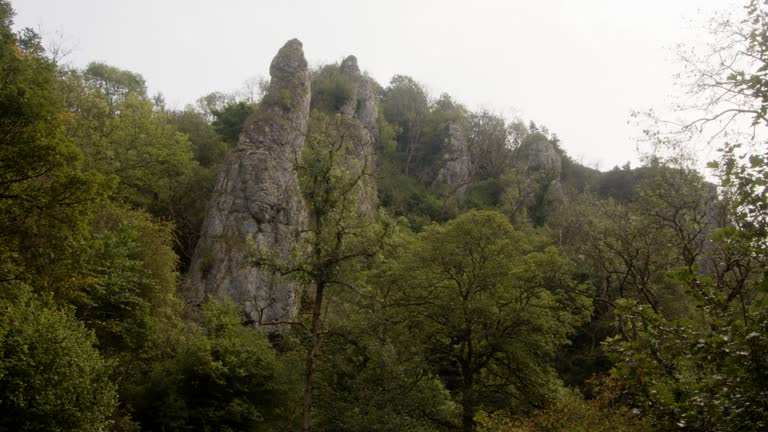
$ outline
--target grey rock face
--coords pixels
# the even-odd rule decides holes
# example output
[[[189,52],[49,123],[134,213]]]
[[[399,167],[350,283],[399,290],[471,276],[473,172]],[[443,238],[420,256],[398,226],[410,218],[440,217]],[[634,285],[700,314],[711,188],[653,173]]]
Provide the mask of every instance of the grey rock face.
[[[294,166],[301,154],[308,123],[310,96],[310,76],[300,40],[294,39],[285,44],[271,63],[270,72],[271,78],[269,90],[258,109],[246,123],[237,146],[225,161],[208,207],[207,214],[188,275],[188,302],[194,305],[204,302],[206,297],[229,295],[236,303],[244,305],[248,317],[256,323],[261,315],[264,322],[291,318],[294,312],[297,287],[292,283],[249,265],[246,243],[249,236],[260,246],[276,251],[278,255],[286,256],[298,239],[300,230],[306,224],[306,212]]]
[[[561,171],[561,157],[557,152],[553,144],[543,134],[535,133],[525,139],[521,147],[522,156],[530,173],[541,173],[546,172],[549,176],[559,179]]]
[[[448,135],[443,156],[443,165],[439,171],[433,184],[433,188],[447,194],[455,194],[461,197],[465,192],[470,179],[470,155],[467,142],[464,136],[462,129],[457,125],[452,123],[448,125]]]
[[[372,80],[361,73],[355,56],[351,55],[344,59],[340,67],[341,72],[352,85],[352,94],[342,105],[339,110],[345,116],[357,120],[361,127],[360,134],[362,138],[353,155],[354,161],[350,161],[354,169],[359,170],[364,169],[371,174],[365,177],[361,185],[361,205],[364,212],[369,215],[373,215],[377,207],[377,192],[373,171],[375,167],[375,143],[379,133],[377,124],[378,116],[378,108]]]
[[[545,191],[545,201],[552,205],[560,205],[565,199],[561,183],[562,159],[554,145],[547,137],[540,133],[533,133],[524,139],[522,144],[519,150],[521,158],[527,167],[528,176],[532,186],[537,190],[533,191],[532,197],[541,191]]]
[[[353,117],[359,120],[365,129],[369,131],[374,140],[378,137],[378,128],[377,124],[378,114],[378,107],[374,91],[373,81],[369,78],[361,73],[358,64],[357,59],[353,54],[344,59],[340,67],[343,74],[354,84],[353,89],[353,96],[344,104],[340,110],[344,114]]]

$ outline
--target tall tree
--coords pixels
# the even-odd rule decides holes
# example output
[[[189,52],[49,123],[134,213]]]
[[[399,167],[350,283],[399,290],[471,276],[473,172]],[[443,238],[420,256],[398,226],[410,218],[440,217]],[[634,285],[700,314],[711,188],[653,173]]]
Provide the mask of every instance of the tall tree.
[[[768,335],[765,288],[766,251],[765,246],[765,223],[768,206],[765,193],[766,171],[763,141],[757,149],[743,149],[740,142],[754,140],[756,128],[765,129],[768,105],[765,88],[766,50],[768,39],[763,0],[751,0],[747,5],[744,16],[731,20],[716,20],[714,48],[716,55],[703,59],[688,59],[693,72],[692,100],[704,102],[704,115],[682,126],[682,132],[701,132],[702,128],[717,124],[717,130],[730,129],[721,161],[711,164],[720,177],[718,208],[726,210],[723,224],[708,234],[700,235],[697,227],[708,218],[705,211],[677,211],[685,196],[672,202],[649,197],[659,222],[677,232],[680,225],[686,229],[673,237],[672,248],[681,266],[668,272],[668,278],[683,288],[680,295],[699,312],[689,319],[675,320],[637,301],[629,300],[621,302],[616,312],[620,334],[606,344],[616,365],[613,374],[628,401],[637,409],[651,413],[660,428],[693,431],[763,430],[768,426],[768,400],[766,396]],[[666,147],[670,144],[659,132],[650,135]],[[737,122],[740,116],[750,119],[751,126]],[[674,141],[671,150],[679,150]]]
[[[118,109],[118,105],[124,101],[129,95],[146,96],[146,86],[144,78],[139,74],[102,63],[93,62],[88,65],[83,72],[83,79],[88,86],[95,89],[104,97],[113,113]]]
[[[541,249],[543,239],[536,235],[527,235],[514,230],[501,213],[473,210],[441,226],[431,225],[402,253],[401,260],[387,281],[391,305],[408,308],[411,326],[431,356],[435,366],[441,368],[448,387],[460,398],[462,409],[462,431],[474,430],[474,417],[479,407],[494,408],[494,401],[516,401],[518,409],[541,403],[557,388],[557,376],[552,366],[553,357],[576,327],[591,315],[591,302],[579,292],[583,289],[572,277],[573,265],[554,248]]]
[[[35,286],[53,285],[49,277],[70,259],[87,229],[88,218],[102,194],[99,189],[104,186],[97,175],[80,171],[81,154],[63,131],[69,120],[56,91],[56,66],[44,54],[38,35],[28,29],[18,36],[11,31],[13,11],[7,1],[1,1],[0,6],[0,240],[0,282],[18,278],[31,282],[30,278],[35,278]]]
[[[403,173],[408,176],[420,150],[420,144],[429,112],[428,98],[425,89],[411,77],[396,74],[391,80],[389,86],[385,89],[382,104],[384,115],[389,122],[399,127],[398,141],[399,151],[404,154]]]

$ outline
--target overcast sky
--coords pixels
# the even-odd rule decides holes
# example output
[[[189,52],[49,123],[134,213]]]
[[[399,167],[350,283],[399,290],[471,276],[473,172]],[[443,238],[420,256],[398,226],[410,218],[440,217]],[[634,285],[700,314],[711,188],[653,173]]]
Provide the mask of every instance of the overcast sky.
[[[434,97],[445,91],[472,109],[483,108],[543,124],[559,136],[567,152],[578,160],[604,170],[629,160],[636,161],[635,140],[640,130],[627,124],[631,110],[663,109],[673,89],[673,75],[682,68],[675,60],[674,49],[678,43],[694,44],[705,36],[698,28],[716,11],[736,7],[732,0],[587,0],[429,1],[403,0],[369,1],[229,0],[207,1],[185,0],[11,0],[16,13],[16,28],[31,27],[42,30],[46,38],[62,33],[65,45],[75,48],[68,60],[78,67],[96,60],[143,74],[152,93],[162,91],[170,106],[179,108],[212,91],[234,91],[249,77],[268,74],[269,63],[278,49],[290,38],[298,37],[304,44],[305,55],[312,65],[336,61],[355,53],[361,67],[384,86],[394,74],[408,74],[425,85]]]

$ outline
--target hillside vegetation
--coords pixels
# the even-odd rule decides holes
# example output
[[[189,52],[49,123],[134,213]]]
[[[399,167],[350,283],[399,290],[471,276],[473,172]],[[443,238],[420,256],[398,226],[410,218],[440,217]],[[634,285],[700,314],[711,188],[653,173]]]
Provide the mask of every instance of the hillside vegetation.
[[[723,147],[708,179],[675,151],[647,156],[640,167],[625,166],[602,172],[580,165],[565,152],[557,134],[538,124],[469,109],[448,95],[431,96],[414,78],[397,74],[384,86],[359,71],[355,57],[308,70],[306,100],[276,57],[272,79],[246,93],[212,93],[179,111],[166,107],[161,96],[150,96],[141,74],[94,62],[81,69],[58,64],[42,47],[40,36],[31,30],[12,31],[14,12],[8,0],[0,0],[0,431],[450,431],[479,432],[626,431],[768,431],[768,306],[766,272],[768,225],[768,150],[735,140]],[[763,11],[768,1],[752,0],[724,30],[723,67],[703,72],[694,90],[704,97],[721,88],[739,109],[725,108],[716,114],[750,119],[753,129],[767,126],[768,29]],[[242,189],[247,196],[273,195],[285,208],[270,202],[248,206],[260,232],[235,238],[216,237],[212,215]],[[259,281],[282,294],[269,298],[242,298],[194,284],[237,273],[267,275]],[[282,132],[298,143],[290,164],[270,154],[251,172],[242,167],[255,148]],[[265,191],[223,181],[233,172],[287,188]],[[216,241],[237,249],[246,267],[223,264]],[[300,41],[288,41],[283,59],[304,61]],[[301,110],[307,110],[299,122],[284,123]],[[701,124],[695,122],[676,136],[681,138]],[[666,137],[649,132],[663,148]],[[284,231],[262,230],[271,223]]]

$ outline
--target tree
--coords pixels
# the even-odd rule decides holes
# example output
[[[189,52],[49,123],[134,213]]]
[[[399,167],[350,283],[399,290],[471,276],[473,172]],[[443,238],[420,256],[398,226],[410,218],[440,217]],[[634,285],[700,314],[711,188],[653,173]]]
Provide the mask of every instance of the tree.
[[[163,430],[270,431],[279,422],[279,408],[284,403],[292,382],[286,380],[276,353],[269,343],[267,336],[241,325],[238,309],[231,300],[211,300],[203,305],[200,324],[179,322],[177,326],[155,328],[147,346],[137,352],[123,386],[121,397],[131,410],[133,418],[139,421],[143,430]]]
[[[80,171],[81,155],[71,140],[63,132],[69,118],[57,93],[56,67],[44,54],[38,35],[28,29],[18,36],[11,31],[13,11],[7,1],[0,1],[0,234],[0,282],[20,279],[39,287],[55,290],[54,275],[71,259],[87,230],[88,218],[107,187],[96,174]]]
[[[245,102],[251,104],[257,104],[266,94],[269,87],[269,79],[262,76],[253,76],[244,81],[239,91],[237,92],[240,98]]]
[[[477,179],[498,178],[511,167],[512,150],[510,139],[511,131],[503,118],[486,111],[470,115],[466,134],[471,157],[474,166],[472,170]]]
[[[65,430],[71,431],[94,432],[105,430],[117,403],[116,387],[110,380],[111,367],[94,347],[95,338],[69,311],[60,309],[49,301],[42,301],[33,294],[28,286],[14,284],[13,291],[6,286],[0,300],[0,368],[0,430],[10,431]]]
[[[363,141],[363,130],[358,121],[337,114],[332,115],[314,111],[311,116],[301,160],[296,167],[308,214],[307,227],[288,262],[279,260],[273,251],[264,250],[254,244],[253,263],[276,273],[295,278],[308,288],[303,297],[309,323],[297,321],[287,323],[303,329],[308,339],[305,356],[302,429],[306,432],[311,431],[312,421],[313,395],[317,362],[325,332],[324,317],[326,289],[352,287],[357,266],[375,257],[388,235],[387,224],[371,220],[364,212],[360,202],[361,192],[369,175],[368,160],[354,160],[356,147]],[[263,325],[285,323],[259,322]]]
[[[226,146],[207,125],[192,116],[180,119],[173,113],[162,112],[147,96],[143,88],[137,84],[144,80],[137,74],[100,64],[98,79],[87,77],[95,71],[66,71],[59,85],[67,107],[71,113],[71,120],[66,125],[66,134],[77,144],[84,157],[83,168],[99,172],[113,182],[114,192],[111,198],[136,209],[146,210],[155,216],[172,219],[177,227],[178,241],[177,250],[185,259],[192,248],[202,221],[204,205],[213,186],[213,176],[210,170],[200,167],[194,156],[207,164],[214,163],[226,150]]]
[[[460,398],[462,410],[462,431],[474,430],[474,416],[479,408],[498,408],[498,401],[516,401],[518,409],[539,405],[557,388],[557,376],[552,366],[553,357],[576,327],[591,315],[590,302],[579,292],[583,289],[572,279],[573,265],[552,247],[541,249],[544,240],[533,232],[527,235],[514,230],[501,214],[490,211],[471,211],[443,225],[431,225],[403,250],[400,260],[386,283],[390,305],[408,308],[412,328],[451,390]]]
[[[401,129],[398,135],[398,150],[406,156],[403,165],[403,173],[407,176],[416,157],[420,150],[420,143],[424,129],[426,120],[429,114],[429,106],[426,93],[422,86],[409,76],[396,75],[391,80],[389,86],[385,89],[382,104],[383,111],[387,120]]]
[[[228,146],[200,112],[190,109],[184,109],[186,110],[173,113],[171,121],[178,131],[187,135],[191,144],[195,160],[203,167],[207,168],[215,165],[221,162],[229,150]]]
[[[338,64],[327,65],[318,70],[313,71],[311,86],[312,91],[311,102],[312,108],[330,113],[338,112],[342,106],[354,95],[354,83],[350,82],[349,77],[344,74]]]
[[[407,431],[430,432],[455,429],[458,407],[437,375],[431,371],[419,344],[414,344],[412,330],[404,316],[408,311],[384,307],[372,286],[380,276],[374,267],[356,288],[330,292],[326,300],[334,305],[325,318],[328,331],[324,339],[322,356],[325,367],[319,370],[316,418],[319,429],[340,432],[388,432]]]
[[[245,101],[233,101],[225,104],[220,108],[214,109],[211,111],[213,118],[212,125],[214,129],[226,143],[233,147],[237,144],[242,130],[247,119],[256,109],[256,104]]]
[[[181,259],[181,270],[185,271],[191,260],[194,250],[206,212],[206,207],[215,184],[218,167],[230,149],[201,113],[187,108],[185,111],[172,113],[170,119],[173,126],[180,132],[186,135],[190,142],[194,156],[199,165],[194,167],[175,187],[163,215],[173,218],[175,228],[177,252]]]
[[[113,114],[120,108],[117,107],[131,95],[142,97],[146,97],[146,86],[144,78],[140,75],[136,73],[121,69],[102,63],[98,63],[94,62],[89,64],[83,72],[83,79],[87,86],[97,90],[101,96],[105,98]]]
[[[193,107],[187,107],[186,110],[193,110],[199,112],[205,119],[209,123],[214,120],[214,112],[221,109],[228,104],[234,103],[236,98],[233,95],[220,92],[213,92],[197,99]]]
[[[514,418],[503,413],[483,414],[480,419],[480,432],[649,432],[653,431],[649,420],[633,413],[625,407],[615,406],[610,401],[603,397],[591,400],[584,400],[578,392],[571,390],[563,391],[551,405],[527,418]]]
[[[617,312],[620,334],[605,344],[616,366],[612,372],[630,405],[651,414],[660,428],[693,431],[763,430],[768,426],[768,399],[765,395],[767,338],[765,292],[765,223],[768,206],[764,192],[766,172],[763,150],[742,150],[741,143],[755,139],[757,129],[766,126],[765,57],[768,34],[764,13],[765,1],[749,1],[744,20],[716,20],[713,63],[703,59],[688,58],[693,76],[692,94],[706,107],[701,117],[683,125],[682,132],[701,133],[706,126],[717,125],[719,133],[727,129],[729,142],[724,147],[722,161],[710,164],[720,177],[718,206],[725,214],[719,227],[702,236],[697,234],[701,211],[684,213],[668,212],[676,205],[655,199],[651,201],[661,222],[675,231],[677,225],[690,227],[676,241],[676,258],[683,265],[668,272],[668,278],[683,288],[682,295],[699,313],[690,319],[676,320],[636,301],[620,301]],[[671,144],[659,133],[651,133],[665,145]],[[751,122],[746,125],[739,123],[738,118],[746,116]],[[680,150],[672,141],[672,151]]]
[[[94,215],[91,234],[80,257],[77,268],[73,269],[68,285],[71,295],[66,300],[76,307],[76,316],[96,334],[100,351],[113,359],[125,360],[130,357],[146,343],[152,318],[158,318],[157,325],[180,313],[181,303],[177,290],[178,275],[177,271],[178,259],[173,250],[173,235],[172,226],[154,219],[143,211],[134,211],[112,206],[105,206]]]
[[[77,113],[67,132],[85,154],[84,166],[117,180],[116,198],[131,205],[148,210],[157,215],[167,215],[168,206],[177,185],[184,182],[196,165],[188,138],[173,127],[167,114],[155,111],[152,101],[143,94],[132,91],[126,92],[124,96],[113,101],[97,87],[93,88],[88,80],[75,71],[68,78],[65,91],[70,110]],[[109,88],[118,87],[120,83],[109,84],[104,77],[98,82]]]

